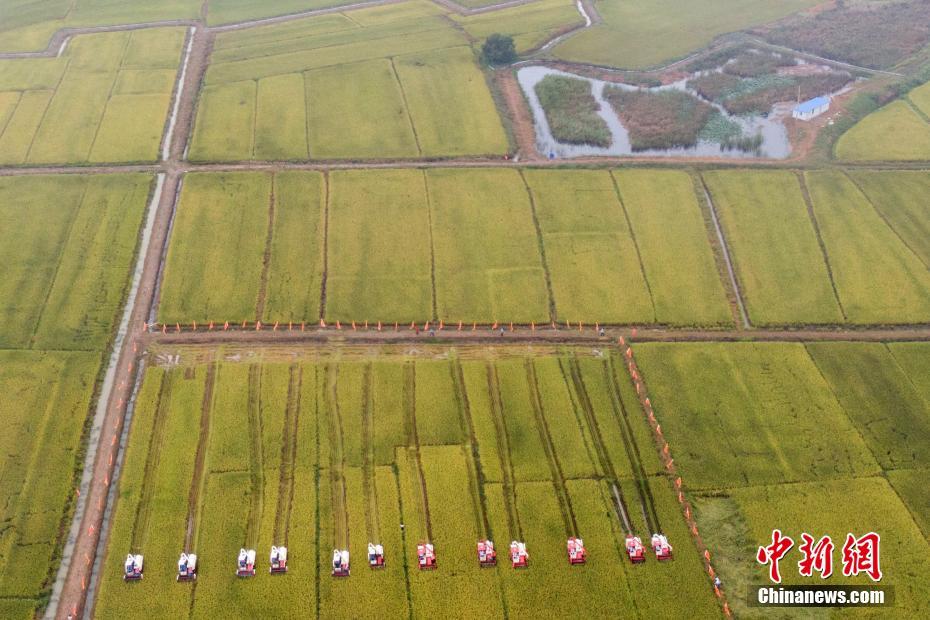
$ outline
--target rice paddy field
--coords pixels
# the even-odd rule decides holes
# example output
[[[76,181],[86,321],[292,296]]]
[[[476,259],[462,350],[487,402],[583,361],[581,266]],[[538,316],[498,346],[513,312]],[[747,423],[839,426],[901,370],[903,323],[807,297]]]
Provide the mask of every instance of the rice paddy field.
[[[334,321],[483,323],[576,323],[724,326],[733,324],[728,285],[709,215],[695,184],[705,183],[719,217],[751,323],[755,325],[920,324],[930,321],[930,284],[925,237],[919,234],[927,174],[919,172],[873,172],[709,171],[697,176],[674,170],[511,170],[438,168],[426,170],[364,170],[317,172],[190,173],[185,181],[167,257],[158,315],[160,322],[303,322]]]
[[[896,100],[865,117],[840,137],[835,146],[835,154],[837,159],[845,161],[930,161],[930,123],[927,119],[927,111],[922,111],[908,100]]]
[[[801,531],[842,541],[848,533],[881,532],[883,584],[895,584],[895,617],[918,613],[930,602],[930,591],[924,582],[912,578],[927,562],[928,523],[922,514],[927,495],[914,481],[926,471],[929,404],[926,377],[929,346],[925,343],[709,344],[643,344],[635,347],[639,366],[649,387],[656,414],[674,454],[687,494],[695,504],[704,539],[716,559],[717,570],[730,591],[737,592],[767,579],[766,568],[753,562],[757,546],[768,544],[775,527],[799,541]],[[764,615],[758,608],[747,607],[744,597],[729,597],[734,613],[751,617]],[[782,574],[789,585],[804,582],[793,565],[783,562]],[[845,578],[834,573],[831,583],[864,583],[861,578]]]
[[[183,27],[78,35],[71,40],[59,58],[0,59],[0,165],[27,164],[127,162],[153,161],[157,159],[185,36]]]
[[[413,357],[389,350],[376,354],[326,349],[286,362],[270,351],[238,363],[230,349],[211,361],[192,351],[180,351],[181,366],[161,366],[155,354],[138,397],[95,615],[112,618],[141,607],[159,615],[202,617],[258,612],[330,616],[350,608],[356,617],[391,615],[432,616],[440,604],[452,616],[570,613],[583,598],[594,616],[634,613],[676,615],[685,599],[695,617],[716,617],[720,612],[689,535],[619,355],[569,349],[525,356],[507,351],[429,350]],[[614,484],[638,533],[659,526],[676,545],[673,562],[631,565],[622,550],[624,530],[612,497]],[[532,559],[528,570],[513,571],[502,556],[498,568],[480,569],[474,553],[477,539],[492,537],[501,549],[512,539],[525,539]],[[200,571],[196,585],[174,583],[176,556],[185,548],[198,552]],[[125,585],[120,576],[123,558],[129,549],[146,553],[145,580]],[[245,581],[234,576],[235,557],[242,546],[257,548],[259,575]],[[272,544],[289,545],[289,574],[268,576],[263,558]],[[568,566],[564,541],[572,532],[583,535],[590,553],[586,566]],[[351,577],[337,580],[328,575],[332,548],[348,548],[354,563]],[[415,546],[421,539],[434,542],[439,568],[430,572],[416,570]],[[372,572],[364,563],[368,541],[385,545],[386,569]]]
[[[774,21],[817,4],[816,0],[781,0],[775,3],[762,0],[702,0],[689,2],[686,9],[673,0],[651,0],[627,4],[618,0],[597,0],[595,7],[602,17],[603,22],[557,45],[552,52],[555,57],[564,60],[631,69],[642,69],[666,64],[689,55],[711,43],[717,36]]]
[[[435,4],[411,1],[398,7],[378,7],[326,16],[218,34],[200,100],[189,158],[196,161],[372,159],[500,155],[510,152],[508,138],[475,55],[462,31],[454,28]]]

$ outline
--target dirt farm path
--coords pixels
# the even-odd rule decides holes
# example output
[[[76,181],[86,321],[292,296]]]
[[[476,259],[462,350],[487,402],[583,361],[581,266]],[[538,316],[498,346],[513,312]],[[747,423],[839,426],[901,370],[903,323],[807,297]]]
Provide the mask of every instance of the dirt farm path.
[[[186,330],[179,333],[152,333],[142,329],[155,300],[170,224],[185,172],[257,170],[261,171],[504,166],[601,166],[638,163],[686,165],[696,163],[770,166],[779,162],[761,160],[752,162],[702,159],[600,158],[549,161],[540,157],[535,148],[535,130],[520,89],[510,70],[499,71],[495,78],[510,108],[522,162],[497,159],[375,160],[294,163],[272,162],[239,162],[219,164],[196,164],[185,161],[185,153],[190,139],[199,91],[216,34],[313,16],[394,3],[402,0],[377,0],[209,28],[202,19],[62,29],[53,35],[45,51],[0,54],[0,59],[56,57],[62,54],[73,35],[169,26],[188,27],[190,39],[185,42],[184,70],[179,70],[173,100],[174,120],[166,123],[162,142],[168,155],[157,163],[95,166],[0,166],[0,176],[56,174],[104,174],[143,172],[161,175],[161,192],[149,207],[154,210],[148,245],[135,264],[141,274],[132,304],[125,307],[123,319],[130,329],[116,338],[109,364],[115,371],[99,394],[100,422],[93,427],[97,437],[88,447],[85,468],[86,490],[78,504],[45,618],[89,617],[93,605],[87,605],[94,583],[94,565],[105,549],[104,516],[108,506],[115,464],[119,461],[123,426],[143,357],[149,347],[193,346],[197,347],[275,345],[299,347],[345,343],[410,345],[430,342],[467,345],[498,344],[529,345],[537,344],[611,346],[622,336],[640,341],[671,341],[696,342],[754,340],[791,341],[838,340],[880,341],[895,340],[930,340],[930,326],[850,328],[696,330],[656,328],[609,327],[602,338],[594,329],[530,329],[523,327],[504,332],[445,328],[434,339],[405,329],[387,331],[335,329],[239,331],[215,332]],[[515,0],[469,10],[449,0],[433,0],[444,7],[463,15],[483,13],[528,3],[534,0]],[[585,14],[595,25],[600,19],[589,0],[582,0]],[[586,25],[556,35],[561,39],[583,29]],[[885,167],[901,169],[909,166],[891,164]]]

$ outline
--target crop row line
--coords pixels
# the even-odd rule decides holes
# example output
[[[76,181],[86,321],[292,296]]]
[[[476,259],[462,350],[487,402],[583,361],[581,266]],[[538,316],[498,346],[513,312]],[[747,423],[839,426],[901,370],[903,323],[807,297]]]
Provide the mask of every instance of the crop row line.
[[[162,375],[156,407],[148,447],[145,465],[142,480],[142,491],[136,511],[131,547],[135,551],[143,547],[147,531],[150,512],[150,506],[156,487],[154,479],[159,464],[166,423],[170,406],[172,387],[171,377],[167,373]]]
[[[824,264],[835,300],[842,316],[844,320],[848,320],[848,316],[843,305],[836,283],[831,262],[829,258],[827,249],[815,211],[813,203],[804,173],[797,170],[796,175],[800,187],[801,193],[807,209],[807,213],[810,221],[821,252]]]
[[[497,369],[495,363],[487,362],[487,381],[490,399],[490,407],[498,445],[497,450],[500,462],[502,475],[502,490],[509,531],[511,538],[523,539],[522,532],[522,526],[517,508],[514,469],[509,436],[506,424],[503,418],[503,408]]]
[[[380,542],[380,527],[378,511],[378,499],[374,465],[373,442],[374,430],[372,420],[372,366],[370,362],[364,366],[362,388],[362,404],[361,417],[363,464],[363,491],[365,499],[366,527],[369,541]]]
[[[206,462],[213,402],[213,397],[217,374],[217,367],[215,363],[208,365],[201,409],[200,429],[195,457],[194,467],[188,501],[188,515],[185,542],[185,551],[190,551],[196,547],[194,537],[198,529],[202,498],[206,482]]]
[[[263,510],[264,488],[264,463],[262,439],[262,367],[256,363],[249,366],[248,385],[248,400],[249,450],[250,454],[249,469],[251,489],[249,514],[247,524],[245,545],[253,547],[259,533]]]
[[[289,377],[282,442],[276,517],[273,537],[277,544],[287,545],[289,533],[295,486],[295,475],[297,447],[297,431],[299,423],[302,379],[302,367],[296,364],[292,364],[289,369]]]
[[[348,548],[350,540],[347,489],[347,482],[344,474],[345,460],[344,432],[338,396],[338,365],[330,364],[327,368],[327,372],[325,392],[326,398],[325,409],[328,415],[330,446],[330,471],[331,499],[333,506],[333,514],[335,542],[339,548]]]
[[[488,538],[491,537],[491,528],[487,512],[484,488],[485,479],[480,461],[479,448],[475,434],[462,368],[458,359],[454,358],[449,365],[453,388],[453,397],[455,401],[459,419],[460,429],[465,439],[462,447],[468,472],[469,489],[472,500],[476,531]]]
[[[408,361],[404,368],[403,400],[406,426],[406,445],[413,450],[414,456],[416,477],[418,478],[422,509],[426,527],[427,539],[432,540],[433,535],[427,486],[422,461],[416,415],[416,372],[414,362]]]

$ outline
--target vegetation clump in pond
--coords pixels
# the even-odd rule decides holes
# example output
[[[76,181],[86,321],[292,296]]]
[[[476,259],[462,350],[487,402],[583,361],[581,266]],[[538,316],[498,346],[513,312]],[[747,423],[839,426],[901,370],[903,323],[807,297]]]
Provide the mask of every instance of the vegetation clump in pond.
[[[585,144],[602,147],[609,147],[612,141],[612,136],[606,121],[598,115],[599,105],[592,93],[592,83],[585,79],[554,75],[548,75],[536,84],[535,89],[553,136],[559,142],[571,144]]]
[[[607,87],[604,93],[605,98],[609,101],[629,132],[631,146],[634,151],[696,146],[701,131],[715,111],[712,106],[687,93],[674,90],[653,91],[641,90],[625,90],[615,87]]]
[[[792,101],[799,97],[803,100],[835,92],[854,79],[848,72],[828,72],[797,76],[776,74],[767,74],[750,78],[743,78],[727,73],[710,73],[698,76],[688,81],[687,86],[705,99],[719,103],[731,114],[768,114],[775,103],[783,101]]]

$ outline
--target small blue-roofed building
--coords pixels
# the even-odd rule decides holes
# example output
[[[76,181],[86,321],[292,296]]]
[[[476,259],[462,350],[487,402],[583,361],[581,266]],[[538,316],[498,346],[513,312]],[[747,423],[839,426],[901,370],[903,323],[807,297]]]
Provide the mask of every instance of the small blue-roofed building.
[[[831,100],[829,96],[821,96],[798,104],[792,111],[792,117],[799,120],[806,121],[818,116],[828,110],[830,106]]]

